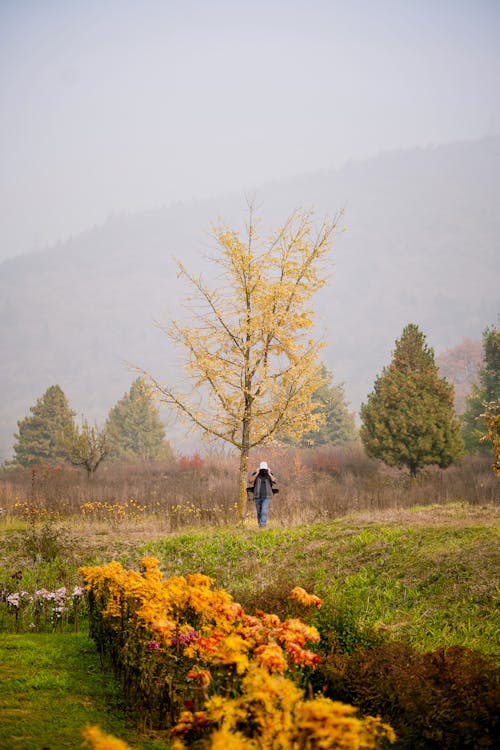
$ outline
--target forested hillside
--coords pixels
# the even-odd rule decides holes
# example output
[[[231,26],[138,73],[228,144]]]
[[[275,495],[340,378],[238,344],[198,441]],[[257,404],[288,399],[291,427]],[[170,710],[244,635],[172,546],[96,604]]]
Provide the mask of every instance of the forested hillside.
[[[475,142],[383,154],[374,159],[249,190],[265,227],[275,228],[298,206],[315,208],[319,220],[345,209],[341,224],[345,229],[334,242],[331,284],[318,297],[318,332],[326,339],[325,361],[337,382],[344,381],[347,398],[356,410],[371,388],[376,375],[388,361],[395,341],[408,322],[418,323],[437,354],[467,338],[479,341],[485,326],[496,323],[500,305],[500,138],[490,138]],[[60,384],[75,412],[101,420],[137,377],[126,365],[132,362],[153,371],[160,379],[179,376],[178,361],[154,321],[167,322],[172,315],[180,316],[184,290],[176,276],[175,255],[190,268],[213,274],[206,257],[212,247],[209,223],[219,218],[239,229],[245,222],[246,196],[234,195],[206,201],[160,208],[142,214],[113,216],[104,224],[45,251],[8,260],[0,265],[0,360],[0,460],[9,457],[17,422],[50,384]]]

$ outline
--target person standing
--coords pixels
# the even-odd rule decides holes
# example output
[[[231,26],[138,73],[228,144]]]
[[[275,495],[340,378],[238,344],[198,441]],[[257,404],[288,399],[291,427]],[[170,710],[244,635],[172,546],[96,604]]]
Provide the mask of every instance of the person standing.
[[[269,468],[267,462],[263,461],[260,464],[259,469],[254,471],[251,476],[249,490],[253,495],[256,508],[257,517],[259,528],[265,528],[267,524],[267,520],[270,502],[273,495],[278,492],[276,486],[276,479]]]

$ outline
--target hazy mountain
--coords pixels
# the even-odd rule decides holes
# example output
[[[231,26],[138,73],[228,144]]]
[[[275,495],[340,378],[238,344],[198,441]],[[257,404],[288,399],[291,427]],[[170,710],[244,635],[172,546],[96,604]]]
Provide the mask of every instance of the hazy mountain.
[[[409,321],[420,325],[437,354],[467,338],[480,339],[485,326],[496,323],[500,305],[500,138],[488,138],[481,141],[383,154],[374,159],[265,186],[250,193],[266,226],[273,229],[297,206],[314,207],[319,219],[345,208],[342,224],[347,230],[338,236],[333,250],[334,266],[331,282],[318,299],[318,328],[329,343],[324,357],[337,382],[344,381],[348,400],[356,411],[372,387],[375,376],[389,360],[396,339]],[[125,363],[135,362],[165,379],[179,376],[178,359],[152,320],[167,322],[172,315],[179,316],[185,290],[177,278],[173,256],[181,258],[190,269],[214,273],[205,256],[213,248],[209,223],[218,218],[240,228],[246,217],[245,195],[229,195],[216,200],[181,204],[134,215],[112,217],[104,224],[48,250],[11,259],[0,264],[1,363],[0,456],[9,456],[17,423],[49,385],[60,384],[75,411],[100,420],[129,387],[134,376]]]

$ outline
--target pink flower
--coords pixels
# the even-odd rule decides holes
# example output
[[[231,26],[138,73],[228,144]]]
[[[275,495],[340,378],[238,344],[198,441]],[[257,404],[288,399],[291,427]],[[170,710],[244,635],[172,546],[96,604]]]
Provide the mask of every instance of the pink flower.
[[[197,631],[192,627],[187,633],[176,633],[173,637],[172,635],[171,641],[172,645],[176,645],[178,643],[181,645],[186,645],[200,636]]]

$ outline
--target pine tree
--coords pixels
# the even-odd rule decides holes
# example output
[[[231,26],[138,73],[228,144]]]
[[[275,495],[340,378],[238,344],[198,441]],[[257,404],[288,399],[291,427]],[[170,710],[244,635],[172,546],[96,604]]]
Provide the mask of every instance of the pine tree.
[[[413,477],[423,466],[435,464],[443,468],[459,458],[463,451],[459,423],[453,408],[453,386],[439,376],[432,349],[427,346],[424,335],[415,324],[409,324],[403,331],[401,339],[397,341],[392,361],[376,379],[373,391],[361,408],[362,425],[360,435],[368,455],[382,460],[389,465],[408,468]]]
[[[497,476],[500,476],[500,398],[497,401],[486,403],[484,412],[482,416],[487,431],[480,442],[489,444],[493,449],[493,460],[492,469]]]
[[[332,375],[324,365],[321,370],[321,375],[325,382],[312,395],[313,411],[324,416],[324,422],[316,430],[305,433],[299,442],[302,447],[310,447],[342,444],[355,439],[356,435],[355,417],[353,412],[349,411],[345,398],[343,386],[333,384]]]
[[[49,463],[53,464],[63,462],[66,458],[63,436],[66,431],[73,428],[74,412],[70,409],[65,395],[59,385],[52,385],[38,400],[35,406],[30,407],[31,414],[18,422],[18,433],[14,436],[16,440],[14,447],[14,463],[25,467],[41,463]]]
[[[167,458],[171,455],[165,437],[165,429],[160,419],[158,409],[153,402],[151,392],[142,378],[137,378],[132,384],[129,392],[125,394],[110,411],[106,426],[106,430],[110,453],[109,458],[113,460],[162,460]]]
[[[479,385],[474,385],[466,402],[466,410],[462,416],[463,436],[466,451],[473,453],[488,453],[490,449],[487,443],[481,439],[486,434],[484,422],[481,416],[485,410],[484,404],[491,404],[500,400],[500,330],[493,326],[485,329],[483,333],[483,364],[479,371]]]

